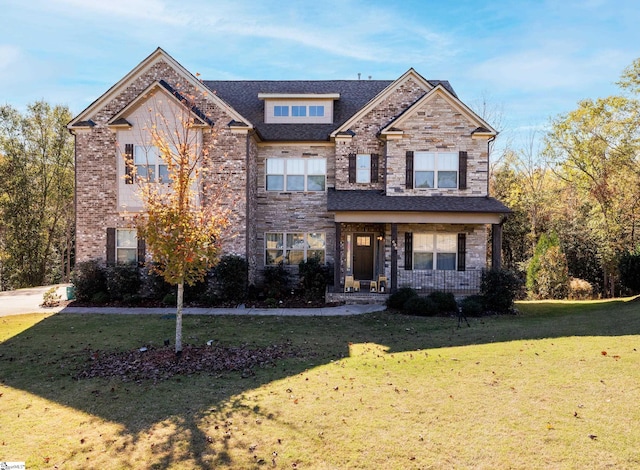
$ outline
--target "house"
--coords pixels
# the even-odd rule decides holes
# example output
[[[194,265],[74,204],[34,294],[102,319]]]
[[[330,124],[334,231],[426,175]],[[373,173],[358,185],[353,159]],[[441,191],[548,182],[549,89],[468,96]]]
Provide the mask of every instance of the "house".
[[[448,81],[425,79],[412,68],[395,80],[242,81],[199,80],[159,47],[68,124],[76,140],[77,262],[100,258],[108,263],[144,260],[144,245],[131,227],[130,215],[142,209],[125,162],[127,158],[162,185],[163,164],[145,140],[141,123],[151,106],[169,115],[180,107],[183,93],[195,97],[189,112],[196,128],[199,144],[208,151],[209,177],[225,180],[232,190],[226,203],[234,210],[223,251],[247,256],[250,282],[259,282],[263,268],[281,262],[292,267],[313,256],[335,265],[335,291],[352,290],[353,286],[378,291],[409,285],[427,291],[433,289],[472,292],[478,288],[481,271],[487,266],[488,229],[492,230],[492,266],[500,265],[501,226],[510,209],[488,195],[489,145],[498,133],[459,99]]]

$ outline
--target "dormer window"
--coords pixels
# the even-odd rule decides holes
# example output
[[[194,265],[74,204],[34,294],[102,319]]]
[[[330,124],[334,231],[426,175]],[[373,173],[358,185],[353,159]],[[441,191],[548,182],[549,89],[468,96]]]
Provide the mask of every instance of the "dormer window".
[[[301,94],[273,93],[259,93],[258,98],[264,100],[264,119],[266,124],[329,124],[333,123],[333,109],[334,101],[340,98],[340,94],[313,94],[305,93]]]

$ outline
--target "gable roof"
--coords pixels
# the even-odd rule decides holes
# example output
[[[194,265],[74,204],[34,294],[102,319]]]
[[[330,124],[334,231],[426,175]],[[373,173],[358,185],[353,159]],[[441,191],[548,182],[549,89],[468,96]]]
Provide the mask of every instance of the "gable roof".
[[[197,78],[186,69],[162,49],[159,46],[155,51],[146,58],[102,95],[76,116],[66,127],[71,130],[83,127],[87,127],[86,123],[90,122],[91,117],[110,101],[123,91],[132,82],[160,61],[164,61],[186,80],[188,83],[198,90],[204,93],[231,116],[233,120],[246,123],[251,127],[251,123],[233,108],[226,103],[220,98],[211,94],[209,89]]]
[[[330,188],[327,192],[327,210],[333,212],[356,211],[410,212],[427,212],[484,213],[508,214],[512,211],[498,200],[490,197],[466,196],[387,196],[380,190],[337,190]]]
[[[473,133],[484,136],[494,136],[499,133],[491,126],[460,100],[445,87],[441,84],[438,84],[394,119],[381,130],[380,135],[389,132],[397,132],[402,125],[414,111],[437,96],[441,96],[460,112],[473,122],[477,127]]]

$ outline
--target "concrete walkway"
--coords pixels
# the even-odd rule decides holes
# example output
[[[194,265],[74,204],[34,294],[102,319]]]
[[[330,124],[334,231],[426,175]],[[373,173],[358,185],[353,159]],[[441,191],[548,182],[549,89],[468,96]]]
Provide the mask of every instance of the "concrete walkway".
[[[53,286],[45,286],[4,292],[0,292],[0,317],[4,316],[31,313],[51,313],[92,314],[150,314],[171,315],[176,313],[176,308],[130,308],[108,307],[70,307],[66,306],[52,307],[41,307],[44,293]],[[189,315],[263,315],[286,316],[340,316],[361,314],[385,310],[384,305],[344,305],[333,307],[311,308],[275,308],[271,309],[263,308],[185,308],[182,314]],[[58,294],[62,299],[66,299],[66,288],[68,284],[55,285]]]

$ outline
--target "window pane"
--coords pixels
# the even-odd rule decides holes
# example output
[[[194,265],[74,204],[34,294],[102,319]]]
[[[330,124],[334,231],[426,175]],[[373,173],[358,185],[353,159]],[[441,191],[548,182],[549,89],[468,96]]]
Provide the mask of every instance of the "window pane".
[[[131,264],[136,263],[137,251],[136,249],[124,248],[118,248],[116,251],[116,260],[118,264]]]
[[[456,253],[438,253],[437,258],[437,270],[455,270],[456,266]]]
[[[315,258],[317,258],[320,263],[324,264],[325,262],[325,251],[323,250],[308,250],[307,255],[307,260]]]
[[[284,176],[280,175],[267,175],[266,186],[267,191],[284,191]]]
[[[287,191],[304,191],[304,175],[297,176],[299,175],[295,175],[293,176],[287,176],[287,185],[286,187]]]
[[[414,170],[435,170],[435,154],[431,153],[421,152],[415,152],[414,157]]]
[[[284,160],[282,159],[268,159],[267,162],[267,170],[266,168],[267,174],[284,174]]]
[[[304,175],[305,161],[302,159],[290,159],[286,161],[286,165],[287,171],[285,172],[289,175]]]
[[[282,262],[283,260],[283,251],[281,250],[267,250],[266,253],[265,265],[276,265]]]
[[[274,116],[288,116],[289,114],[289,107],[287,106],[274,106]]]
[[[309,248],[316,249],[320,249],[324,250],[326,245],[325,233],[319,233],[308,233],[308,244]]]
[[[287,246],[286,244],[287,249],[291,249],[304,250],[305,246],[305,238],[303,233],[288,233],[287,236]]]
[[[371,172],[369,169],[357,169],[356,172],[356,183],[368,183],[370,182],[370,178]]]
[[[306,106],[292,106],[292,116],[302,117],[306,116]]]
[[[307,191],[325,191],[325,176],[323,175],[321,176],[308,176],[307,181]]]
[[[433,253],[414,252],[413,261],[413,265],[414,269],[419,270],[433,270]]]
[[[304,260],[304,251],[298,250],[290,250],[287,255],[286,264],[293,265],[299,265],[300,262]]]
[[[415,188],[434,188],[434,171],[415,171]]]
[[[283,249],[283,233],[267,233],[265,237],[265,241],[267,250],[279,249]]]
[[[457,234],[437,234],[436,239],[437,252],[441,253],[457,253]]]
[[[324,116],[324,106],[309,106],[309,116],[322,117]]]
[[[135,248],[137,245],[137,233],[135,229],[116,229],[116,246],[119,248]]]
[[[457,171],[438,171],[438,188],[457,188]]]
[[[146,181],[148,176],[148,170],[147,172],[148,167],[145,165],[136,165],[136,178],[140,180],[141,181]]]
[[[159,172],[159,182],[164,183],[169,183],[170,181],[167,165],[160,165],[158,166]]]
[[[366,154],[358,154],[356,158],[356,167],[359,169],[370,169],[370,161],[371,163],[370,155]]]
[[[371,237],[369,236],[360,236],[356,237],[356,246],[371,246]]]
[[[326,175],[326,159],[311,159],[307,161],[307,174],[312,175]]]
[[[413,236],[413,247],[414,251],[430,251],[430,252],[434,251],[434,244],[433,242],[434,238],[433,234],[415,233]]]
[[[157,147],[153,146],[135,146],[134,151],[134,163],[137,164],[150,164],[148,165],[156,164],[158,160],[158,155],[159,155]]]
[[[458,171],[458,162],[459,158],[456,153],[442,153],[438,155],[438,170],[445,170]]]

